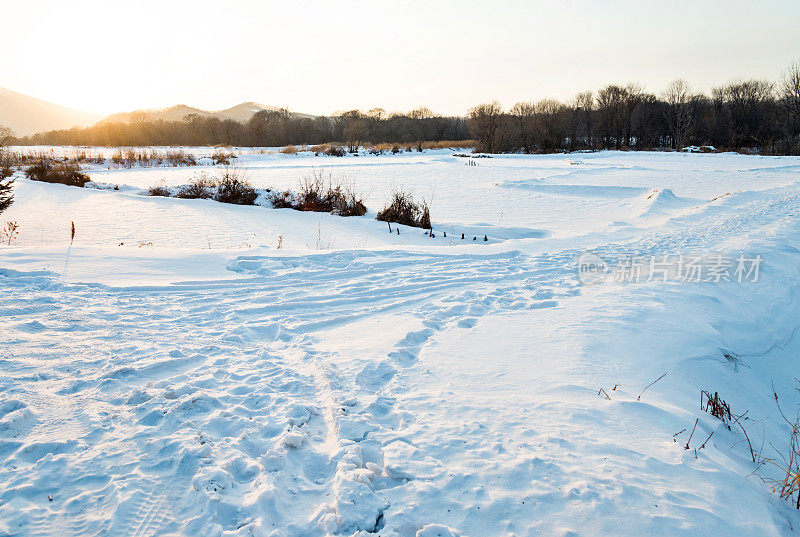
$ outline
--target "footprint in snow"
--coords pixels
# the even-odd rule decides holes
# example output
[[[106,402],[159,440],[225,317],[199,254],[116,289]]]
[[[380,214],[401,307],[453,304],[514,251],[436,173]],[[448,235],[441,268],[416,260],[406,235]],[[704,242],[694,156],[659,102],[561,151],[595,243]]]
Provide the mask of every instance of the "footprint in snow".
[[[472,317],[468,318],[461,319],[458,323],[458,326],[462,328],[470,328],[474,327],[477,323],[479,319]]]
[[[378,364],[370,364],[364,367],[360,373],[356,376],[356,382],[363,387],[374,391],[380,389],[391,381],[398,371],[385,361]]]

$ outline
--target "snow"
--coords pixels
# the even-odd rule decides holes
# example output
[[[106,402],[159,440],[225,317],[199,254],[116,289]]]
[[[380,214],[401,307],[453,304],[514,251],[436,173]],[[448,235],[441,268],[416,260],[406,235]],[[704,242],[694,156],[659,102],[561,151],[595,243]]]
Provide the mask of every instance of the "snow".
[[[0,535],[39,535],[412,536],[792,535],[800,525],[800,515],[759,477],[778,478],[775,465],[754,465],[744,435],[699,409],[700,389],[719,393],[742,418],[755,450],[773,458],[788,445],[788,428],[774,404],[773,386],[787,414],[796,410],[800,224],[800,158],[701,153],[592,153],[482,158],[472,167],[451,151],[334,157],[240,149],[238,161],[258,188],[293,188],[311,168],[328,167],[363,190],[370,213],[354,218],[141,195],[150,184],[184,185],[200,168],[89,169],[92,179],[120,189],[76,188],[17,180],[15,204],[1,217],[21,224],[17,242],[0,246],[0,334],[5,342],[0,358]],[[581,283],[575,263],[587,251],[610,263],[628,256],[728,255],[763,258],[758,281],[661,281]],[[436,238],[407,227],[397,236],[374,218],[393,185],[430,200]]]

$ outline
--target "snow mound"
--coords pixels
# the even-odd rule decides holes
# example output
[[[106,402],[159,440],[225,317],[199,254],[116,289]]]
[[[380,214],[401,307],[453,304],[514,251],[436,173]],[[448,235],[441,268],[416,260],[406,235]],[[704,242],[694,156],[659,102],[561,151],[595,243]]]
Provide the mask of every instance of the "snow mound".
[[[456,537],[459,535],[449,527],[438,524],[429,524],[420,529],[416,534],[416,537]]]
[[[656,188],[649,192],[645,197],[643,203],[643,209],[639,216],[645,218],[667,216],[677,211],[685,208],[693,203],[691,200],[684,199],[677,196],[669,188]]]
[[[10,437],[15,438],[20,436],[24,436],[26,431],[33,427],[36,422],[36,418],[26,404],[18,400],[9,400],[0,406],[0,438],[5,437]]]

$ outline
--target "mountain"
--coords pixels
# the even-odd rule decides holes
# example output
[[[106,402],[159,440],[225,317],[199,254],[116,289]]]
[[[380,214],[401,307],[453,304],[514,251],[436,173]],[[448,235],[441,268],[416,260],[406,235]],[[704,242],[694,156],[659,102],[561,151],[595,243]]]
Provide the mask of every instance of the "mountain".
[[[178,105],[159,110],[139,110],[113,114],[104,118],[99,115],[80,111],[64,107],[2,88],[0,88],[0,126],[6,126],[12,129],[17,136],[24,136],[46,131],[72,128],[78,126],[89,126],[99,122],[131,122],[135,117],[150,120],[181,121],[189,114],[195,114],[205,117],[216,117],[223,120],[230,119],[239,122],[246,122],[257,112],[262,110],[277,111],[280,107],[268,106],[253,102],[245,102],[227,109],[216,111],[208,111],[185,105]],[[296,116],[312,118],[317,117],[309,114],[295,114]]]
[[[185,105],[178,105],[158,110],[138,110],[130,112],[118,113],[108,116],[101,121],[105,123],[120,122],[125,123],[130,122],[135,118],[149,120],[182,121],[186,115],[195,114],[205,117],[214,117],[224,120],[229,119],[239,122],[247,122],[255,113],[263,110],[272,111],[280,110],[280,107],[268,106],[253,102],[245,102],[230,108],[217,111],[208,111]],[[294,114],[301,117],[312,118],[316,116],[306,114]]]
[[[0,124],[11,128],[17,136],[23,136],[49,130],[66,129],[77,126],[86,126],[94,124],[101,116],[64,107],[6,89],[0,87]]]

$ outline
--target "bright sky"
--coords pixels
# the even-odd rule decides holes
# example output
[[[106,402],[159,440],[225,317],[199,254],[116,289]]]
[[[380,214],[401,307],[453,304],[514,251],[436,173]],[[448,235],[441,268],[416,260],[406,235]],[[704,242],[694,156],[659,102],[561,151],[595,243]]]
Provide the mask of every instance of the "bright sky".
[[[706,1],[656,0],[471,1],[233,0],[224,1],[0,0],[3,40],[0,62],[0,86],[65,106],[104,114],[141,108],[159,108],[180,103],[207,109],[222,109],[248,100],[321,115],[343,109],[382,107],[392,112],[424,105],[440,113],[463,114],[470,107],[496,98],[505,106],[546,97],[568,98],[580,91],[610,83],[641,82],[649,91],[658,92],[673,78],[684,77],[700,91],[735,77],[778,77],[791,61],[800,59],[800,0],[710,0]]]

